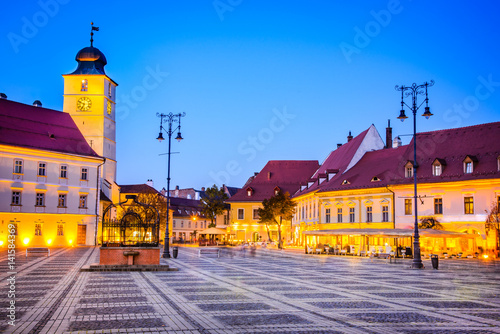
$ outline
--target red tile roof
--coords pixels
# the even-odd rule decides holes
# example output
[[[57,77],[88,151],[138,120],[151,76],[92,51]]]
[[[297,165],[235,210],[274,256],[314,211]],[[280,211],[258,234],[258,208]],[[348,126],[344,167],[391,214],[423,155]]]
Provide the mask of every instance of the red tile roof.
[[[137,194],[156,193],[160,194],[159,193],[156,189],[146,184],[134,184],[130,185],[119,185],[120,189],[120,193],[129,194]]]
[[[24,104],[4,99],[0,99],[0,143],[7,145],[59,152],[86,156],[99,157],[89,145],[68,113],[58,111]]]
[[[274,196],[274,190],[277,185],[283,192],[295,193],[299,188],[301,183],[306,182],[310,177],[319,167],[318,161],[283,160],[272,160],[267,163],[260,173],[259,173],[249,182],[226,202],[261,202],[265,199]],[[247,194],[247,187],[253,188],[253,193],[250,198]]]
[[[500,154],[500,122],[496,122],[467,127],[421,133],[417,133],[417,161],[419,165],[417,173],[418,182],[425,183],[447,182],[480,179],[500,178],[500,171],[498,171],[498,158]],[[337,174],[326,186],[321,188],[320,192],[353,189],[370,188],[398,184],[413,184],[413,178],[406,178],[404,165],[409,161],[413,161],[413,139],[410,144],[396,148],[383,149],[366,153],[358,163],[344,174]],[[466,175],[463,170],[463,161],[466,156],[474,156],[478,159],[474,167],[474,172]],[[437,158],[444,162],[441,176],[432,176],[432,164]],[[381,180],[376,182],[371,181],[375,175]],[[347,180],[350,184],[342,185],[343,180]]]

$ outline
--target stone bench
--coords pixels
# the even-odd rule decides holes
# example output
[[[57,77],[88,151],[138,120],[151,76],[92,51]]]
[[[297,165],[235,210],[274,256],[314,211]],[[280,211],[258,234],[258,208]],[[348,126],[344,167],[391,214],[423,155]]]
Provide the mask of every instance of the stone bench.
[[[50,249],[46,247],[31,247],[26,249],[26,257],[28,257],[28,254],[41,254],[45,255],[46,254],[48,258],[50,255]]]
[[[202,254],[217,254],[218,259],[220,256],[220,249],[214,248],[200,248],[199,251],[199,256],[200,258]]]

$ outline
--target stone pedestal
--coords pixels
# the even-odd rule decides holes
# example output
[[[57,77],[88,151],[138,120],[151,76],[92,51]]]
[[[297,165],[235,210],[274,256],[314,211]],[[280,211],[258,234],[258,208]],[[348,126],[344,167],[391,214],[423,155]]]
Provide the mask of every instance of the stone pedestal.
[[[160,265],[160,247],[100,247],[100,265]]]

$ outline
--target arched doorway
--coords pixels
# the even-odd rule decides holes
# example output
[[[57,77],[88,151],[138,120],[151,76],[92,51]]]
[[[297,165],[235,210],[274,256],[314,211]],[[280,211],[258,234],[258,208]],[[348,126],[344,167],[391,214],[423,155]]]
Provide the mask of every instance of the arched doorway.
[[[258,242],[259,240],[259,234],[258,232],[254,232],[252,235],[251,241],[254,242]]]

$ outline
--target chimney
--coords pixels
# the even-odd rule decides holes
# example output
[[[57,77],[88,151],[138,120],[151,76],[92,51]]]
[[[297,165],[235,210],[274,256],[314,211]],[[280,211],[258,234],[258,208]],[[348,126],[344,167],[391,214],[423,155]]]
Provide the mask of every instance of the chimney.
[[[260,173],[258,172],[254,172],[254,177],[258,175]]]
[[[385,148],[391,148],[393,146],[392,139],[392,129],[390,125],[390,118],[388,121],[388,127],[386,129],[386,144]]]
[[[195,193],[195,200],[200,200],[200,194],[197,190]]]
[[[271,180],[271,177],[272,173],[270,172],[269,171],[267,176],[268,180]]]
[[[394,139],[392,146],[393,148],[397,148],[401,146],[402,146],[402,142],[400,137],[398,136],[397,135]]]
[[[153,187],[154,185],[153,180],[152,179],[148,179],[146,183],[148,186]]]
[[[0,99],[7,99],[7,95],[3,93],[0,93]]]
[[[179,186],[177,185],[175,189],[175,190],[179,190]]]
[[[349,131],[349,134],[347,138],[347,142],[350,142],[353,138],[352,134],[351,136],[351,131]]]
[[[204,192],[205,191],[205,187],[202,187],[201,190],[202,191]]]
[[[38,107],[42,107],[42,105],[41,101],[37,100],[36,99],[33,103],[33,106]]]
[[[342,143],[338,143],[337,145],[337,149],[341,147],[342,145]]]

